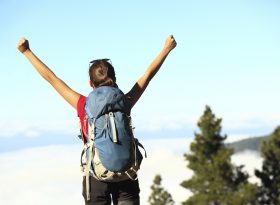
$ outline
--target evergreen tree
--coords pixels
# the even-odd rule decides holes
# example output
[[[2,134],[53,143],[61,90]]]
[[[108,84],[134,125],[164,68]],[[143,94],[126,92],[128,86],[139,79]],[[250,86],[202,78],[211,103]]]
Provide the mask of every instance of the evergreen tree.
[[[182,204],[187,205],[242,205],[253,204],[256,199],[255,194],[257,189],[256,185],[249,184],[247,180],[248,178],[248,174],[242,171],[243,166],[234,166],[231,162],[231,155],[233,154],[233,150],[228,148],[223,144],[226,137],[221,135],[221,119],[217,119],[208,106],[207,106],[205,111],[198,123],[200,133],[195,133],[195,140],[191,144],[190,148],[191,152],[190,154],[184,154],[185,158],[188,162],[188,167],[194,172],[192,178],[181,183],[180,185],[194,193],[193,195]]]
[[[280,204],[280,148],[280,126],[275,129],[275,130],[271,137],[267,140],[263,142],[261,150],[262,156],[264,160],[263,163],[262,167],[262,171],[258,170],[255,170],[255,174],[261,181],[260,191],[258,195],[258,200],[261,205],[276,205]]]
[[[153,185],[151,187],[152,192],[148,200],[151,205],[174,205],[174,202],[170,193],[167,192],[161,185],[161,180],[162,180],[160,175],[156,175],[153,181]]]

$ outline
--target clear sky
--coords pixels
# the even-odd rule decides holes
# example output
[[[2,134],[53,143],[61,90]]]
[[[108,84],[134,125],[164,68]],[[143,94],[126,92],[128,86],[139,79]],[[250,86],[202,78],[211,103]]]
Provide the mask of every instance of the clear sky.
[[[204,109],[205,105],[209,105],[217,116],[223,118],[224,132],[229,134],[254,136],[270,133],[280,122],[280,97],[279,93],[280,83],[279,77],[280,63],[280,1],[241,0],[231,1],[217,0],[211,1],[201,0],[185,1],[181,0],[165,1],[154,0],[130,1],[126,0],[112,1],[70,1],[0,0],[0,24],[1,28],[0,49],[0,59],[1,79],[0,83],[1,103],[0,110],[1,114],[0,137],[5,138],[21,136],[36,137],[47,131],[73,133],[78,131],[76,113],[36,72],[26,59],[17,51],[16,46],[21,37],[25,36],[29,41],[31,49],[62,79],[73,89],[85,95],[91,91],[87,81],[88,61],[99,58],[110,58],[116,70],[118,83],[124,92],[128,91],[160,51],[168,35],[173,34],[178,44],[149,86],[146,92],[133,111],[134,123],[138,131],[157,133],[152,136],[174,135],[192,137],[196,127],[196,123]]]

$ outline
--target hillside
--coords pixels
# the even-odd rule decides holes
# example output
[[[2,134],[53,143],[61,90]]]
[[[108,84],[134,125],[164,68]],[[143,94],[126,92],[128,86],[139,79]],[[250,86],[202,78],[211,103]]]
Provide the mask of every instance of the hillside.
[[[260,152],[261,148],[261,143],[265,140],[269,138],[271,136],[267,135],[269,136],[255,137],[253,137],[241,140],[231,143],[226,144],[228,147],[233,148],[235,153],[240,152],[247,150],[255,151]]]

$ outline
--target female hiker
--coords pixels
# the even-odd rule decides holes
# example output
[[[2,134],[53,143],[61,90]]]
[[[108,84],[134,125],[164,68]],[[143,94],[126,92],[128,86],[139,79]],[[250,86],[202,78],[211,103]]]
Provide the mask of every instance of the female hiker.
[[[93,177],[90,178],[91,184],[90,200],[87,200],[86,193],[85,177],[84,176],[83,185],[83,197],[84,195],[86,205],[107,205],[111,204],[111,198],[114,204],[125,205],[136,205],[140,204],[139,192],[140,192],[138,181],[129,179],[118,182],[106,182],[98,180]],[[86,112],[85,108],[87,97],[71,89],[68,85],[55,75],[53,71],[44,64],[30,49],[28,40],[22,38],[18,45],[18,49],[29,61],[37,71],[46,81],[50,83],[53,87],[73,108],[77,110],[81,123],[82,131],[85,143],[87,140],[87,125],[85,121]],[[163,48],[147,69],[142,77],[141,76],[128,93],[125,94],[125,98],[130,104],[132,108],[140,98],[151,80],[158,71],[162,65],[169,53],[175,48],[177,44],[173,36],[172,35],[167,37],[166,41]],[[117,87],[115,73],[114,69],[108,59],[101,59],[92,61],[89,69],[90,85],[93,89],[103,86],[108,86]]]

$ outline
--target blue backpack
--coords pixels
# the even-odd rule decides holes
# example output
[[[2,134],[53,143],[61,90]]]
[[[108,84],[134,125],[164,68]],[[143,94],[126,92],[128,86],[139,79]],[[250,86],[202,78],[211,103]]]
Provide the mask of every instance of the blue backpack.
[[[123,93],[119,88],[108,86],[102,86],[97,88],[89,94],[85,106],[88,123],[88,141],[84,144],[84,148],[81,157],[82,169],[86,177],[87,200],[90,200],[89,187],[89,177],[90,175],[99,180],[111,182],[116,182],[126,180],[128,179],[137,180],[137,172],[140,166],[143,156],[139,150],[139,146],[143,148],[136,138],[134,138],[130,114],[132,106]]]

